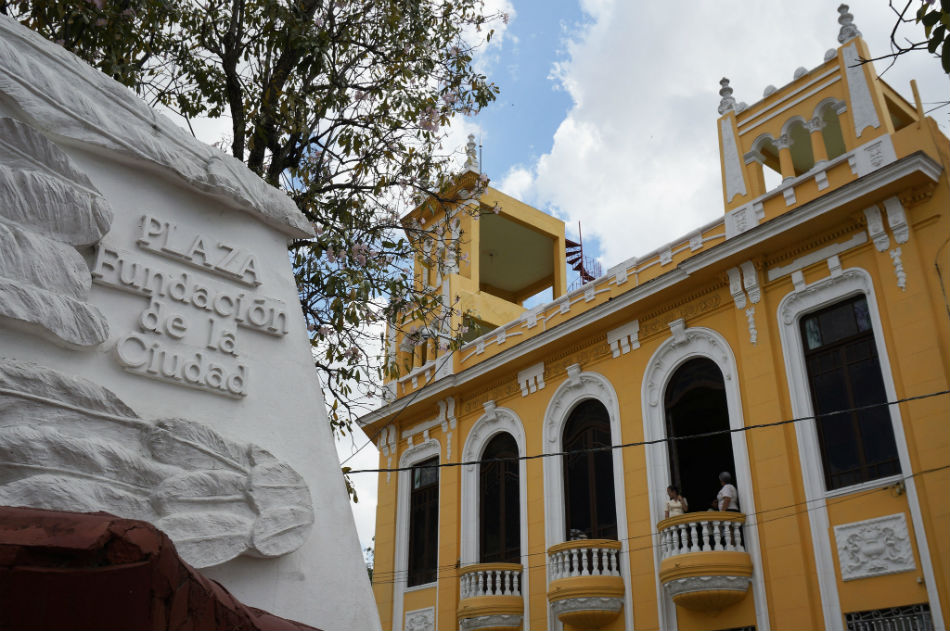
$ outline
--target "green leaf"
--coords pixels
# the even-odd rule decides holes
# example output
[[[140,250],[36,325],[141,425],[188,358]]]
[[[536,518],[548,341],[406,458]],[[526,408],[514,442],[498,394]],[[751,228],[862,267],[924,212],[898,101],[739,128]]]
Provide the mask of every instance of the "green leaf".
[[[935,53],[940,44],[943,40],[947,29],[942,25],[936,28],[928,44],[928,50],[931,54]]]

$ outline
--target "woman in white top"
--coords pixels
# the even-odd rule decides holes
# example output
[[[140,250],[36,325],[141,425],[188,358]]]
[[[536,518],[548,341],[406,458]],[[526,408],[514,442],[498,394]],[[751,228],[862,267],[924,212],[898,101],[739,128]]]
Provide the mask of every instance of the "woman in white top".
[[[684,514],[688,510],[688,506],[686,498],[680,495],[679,489],[675,486],[670,485],[667,490],[668,496],[665,507],[665,517],[668,518],[675,516]]]
[[[736,487],[732,483],[731,474],[725,471],[719,474],[719,480],[722,487],[717,495],[716,506],[719,511],[730,511],[739,512],[738,506],[737,491]]]

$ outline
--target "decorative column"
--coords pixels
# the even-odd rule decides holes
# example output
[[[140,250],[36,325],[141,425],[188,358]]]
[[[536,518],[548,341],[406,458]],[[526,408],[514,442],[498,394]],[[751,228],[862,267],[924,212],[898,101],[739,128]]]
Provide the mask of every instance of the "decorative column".
[[[783,134],[775,140],[775,145],[779,153],[780,171],[784,182],[795,177],[794,167],[790,148],[792,144],[792,140],[789,134]]]
[[[816,116],[805,124],[805,128],[809,131],[812,150],[815,164],[817,165],[828,160],[827,152],[822,131],[825,125],[825,121],[820,116]]]

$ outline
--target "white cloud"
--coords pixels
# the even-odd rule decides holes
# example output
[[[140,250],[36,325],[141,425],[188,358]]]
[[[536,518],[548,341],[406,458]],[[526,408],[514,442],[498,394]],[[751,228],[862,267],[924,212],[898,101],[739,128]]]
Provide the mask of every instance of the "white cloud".
[[[570,227],[580,218],[586,237],[598,236],[606,265],[645,253],[721,215],[722,197],[716,126],[719,80],[724,75],[731,78],[737,100],[754,103],[768,84],[780,86],[790,81],[796,66],[819,66],[827,49],[837,47],[838,17],[833,5],[825,3],[752,3],[729,0],[674,8],[664,3],[635,3],[622,0],[586,0],[581,4],[591,19],[565,41],[565,58],[553,66],[552,77],[575,103],[555,132],[551,149],[530,166],[515,166],[503,179],[502,188],[566,219]],[[918,52],[899,60],[884,78],[910,99],[909,78],[916,76],[922,90],[934,84],[922,101],[946,99],[946,77],[939,73],[939,62]],[[893,17],[885,3],[866,1],[851,4],[853,14],[874,54],[886,54]],[[877,61],[878,72],[887,64]]]

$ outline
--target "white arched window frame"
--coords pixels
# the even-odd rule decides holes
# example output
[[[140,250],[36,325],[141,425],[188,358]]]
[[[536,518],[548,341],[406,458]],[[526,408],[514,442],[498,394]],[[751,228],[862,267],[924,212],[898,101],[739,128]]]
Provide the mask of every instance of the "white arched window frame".
[[[935,628],[945,628],[914,478],[905,477],[912,471],[899,405],[891,405],[889,409],[902,474],[829,491],[826,491],[819,441],[815,421],[811,420],[795,423],[795,428],[812,538],[825,624],[825,629],[836,630],[843,628],[842,615],[834,564],[835,553],[831,545],[826,498],[893,484],[896,479],[905,478],[905,488]],[[854,267],[846,269],[789,293],[779,303],[777,313],[793,417],[811,417],[814,413],[800,331],[800,321],[803,316],[857,295],[864,295],[868,305],[872,328],[886,395],[889,402],[897,399],[872,279],[866,270]]]
[[[411,483],[411,470],[399,471],[398,477],[395,555],[394,561],[393,604],[393,619],[392,624],[394,631],[400,631],[403,627],[403,607],[404,593],[408,590],[412,591],[432,587],[437,583],[431,583],[407,588],[409,546],[410,499]],[[407,468],[434,456],[439,456],[441,461],[441,445],[436,439],[428,439],[405,450],[399,460],[399,468]],[[439,494],[440,500],[443,476],[439,474]],[[434,609],[438,611],[438,600]],[[441,522],[441,503],[439,514]],[[441,565],[437,562],[437,568]]]
[[[567,367],[568,378],[555,391],[545,411],[543,433],[543,453],[551,454],[563,451],[562,440],[564,427],[571,413],[582,402],[591,398],[601,402],[608,412],[612,445],[622,444],[621,419],[617,395],[608,379],[595,372],[582,372],[579,363]],[[547,548],[565,541],[565,503],[563,477],[563,456],[557,455],[543,458],[544,479],[545,533]],[[618,538],[621,544],[621,573],[624,583],[624,607],[625,629],[634,630],[629,564],[629,546],[622,453],[622,449],[612,449],[612,458]],[[562,629],[561,623],[548,606],[549,629]]]
[[[485,449],[492,439],[502,433],[509,433],[516,441],[519,458],[526,455],[525,433],[521,420],[516,413],[507,408],[497,407],[492,403],[486,405],[486,413],[477,420],[466,438],[462,454],[462,462],[473,462],[481,459]],[[480,488],[480,465],[463,465],[461,482],[461,539],[460,560],[463,567],[479,562]],[[526,628],[530,624],[529,607],[529,576],[532,557],[528,556],[527,480],[525,460],[520,460],[518,469],[519,477],[519,505],[521,562],[523,569],[521,583],[524,604],[523,623]]]
[[[736,361],[728,342],[718,333],[705,327],[691,327],[680,330],[660,345],[648,362],[642,385],[642,400],[643,422],[646,441],[662,441],[646,446],[647,474],[649,489],[651,523],[658,524],[664,514],[665,490],[670,483],[670,471],[667,445],[663,439],[667,438],[664,397],[667,385],[678,368],[693,358],[707,358],[716,363],[723,375],[730,429],[742,429],[744,424]],[[747,515],[745,532],[746,548],[752,559],[753,569],[752,587],[755,605],[756,627],[759,631],[768,631],[770,627],[766,592],[764,582],[747,445],[745,433],[740,431],[731,434],[736,480],[740,506]],[[658,534],[653,532],[654,557],[657,570],[656,585],[661,628],[677,628],[675,606],[659,581],[660,545]]]

